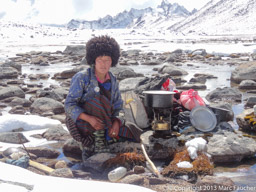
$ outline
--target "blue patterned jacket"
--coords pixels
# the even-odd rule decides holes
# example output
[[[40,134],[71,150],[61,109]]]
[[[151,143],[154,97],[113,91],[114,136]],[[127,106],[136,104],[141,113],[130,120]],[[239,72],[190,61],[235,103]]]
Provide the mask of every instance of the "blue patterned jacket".
[[[64,105],[66,114],[67,115],[75,122],[80,114],[84,112],[86,113],[82,107],[82,104],[87,101],[94,97],[95,95],[100,94],[100,90],[98,84],[98,82],[96,78],[94,68],[88,68],[87,70],[81,71],[75,74],[72,79],[70,89],[65,101]],[[115,76],[110,72],[109,73],[111,81],[111,102],[113,109],[113,113],[111,118],[118,118],[122,123],[123,125],[124,121],[123,102],[119,89],[119,85]]]

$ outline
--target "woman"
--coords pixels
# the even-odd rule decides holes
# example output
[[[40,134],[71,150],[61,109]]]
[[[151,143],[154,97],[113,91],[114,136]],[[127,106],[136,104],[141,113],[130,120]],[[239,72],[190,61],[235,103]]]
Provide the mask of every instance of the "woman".
[[[86,58],[87,62],[91,67],[85,71],[82,71],[75,74],[71,81],[71,86],[65,102],[66,119],[66,123],[69,130],[74,139],[82,143],[83,149],[83,159],[88,158],[93,153],[106,152],[108,151],[107,144],[115,140],[121,139],[120,137],[125,138],[134,139],[134,133],[128,128],[124,126],[123,100],[122,101],[117,80],[109,70],[111,67],[115,67],[117,65],[120,55],[120,49],[118,44],[115,39],[108,36],[98,36],[100,37],[95,37],[89,40],[86,45]]]

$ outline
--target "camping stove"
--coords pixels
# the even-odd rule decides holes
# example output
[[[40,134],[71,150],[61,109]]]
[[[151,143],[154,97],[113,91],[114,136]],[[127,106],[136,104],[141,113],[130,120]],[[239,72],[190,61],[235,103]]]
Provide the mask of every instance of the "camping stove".
[[[152,110],[154,114],[154,118],[152,122],[152,128],[157,135],[157,133],[164,134],[170,134],[171,132],[171,108],[152,108]]]
[[[153,111],[154,115],[152,122],[152,130],[153,128],[155,134],[158,135],[171,135],[171,114],[173,106],[173,98],[174,92],[166,91],[159,91],[155,90],[153,91],[144,91],[145,96],[144,101],[144,105]]]

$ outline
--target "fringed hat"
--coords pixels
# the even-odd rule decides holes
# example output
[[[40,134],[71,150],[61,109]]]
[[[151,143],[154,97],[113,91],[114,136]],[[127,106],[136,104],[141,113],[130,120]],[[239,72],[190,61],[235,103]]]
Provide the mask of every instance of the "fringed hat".
[[[120,55],[120,49],[119,45],[114,38],[105,35],[103,36],[95,37],[89,40],[86,44],[86,60],[89,65],[91,65],[95,64],[95,61],[97,57],[102,56],[110,56],[112,60],[112,67],[117,65]]]

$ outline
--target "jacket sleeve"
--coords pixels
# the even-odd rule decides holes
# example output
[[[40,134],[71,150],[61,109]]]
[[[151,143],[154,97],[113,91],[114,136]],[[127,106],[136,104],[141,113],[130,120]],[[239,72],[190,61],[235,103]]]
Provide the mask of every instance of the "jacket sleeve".
[[[79,106],[79,102],[84,93],[85,89],[84,91],[85,84],[89,83],[87,82],[86,82],[84,73],[79,72],[72,78],[71,83],[70,89],[65,101],[65,104],[64,104],[66,115],[67,115],[75,122],[80,114],[85,111],[84,110],[84,109]]]
[[[113,101],[113,111],[112,118],[115,119],[117,118],[120,122],[121,125],[123,125],[125,121],[124,115],[123,102],[119,88],[119,85],[117,81],[115,81],[113,88],[114,88]]]

